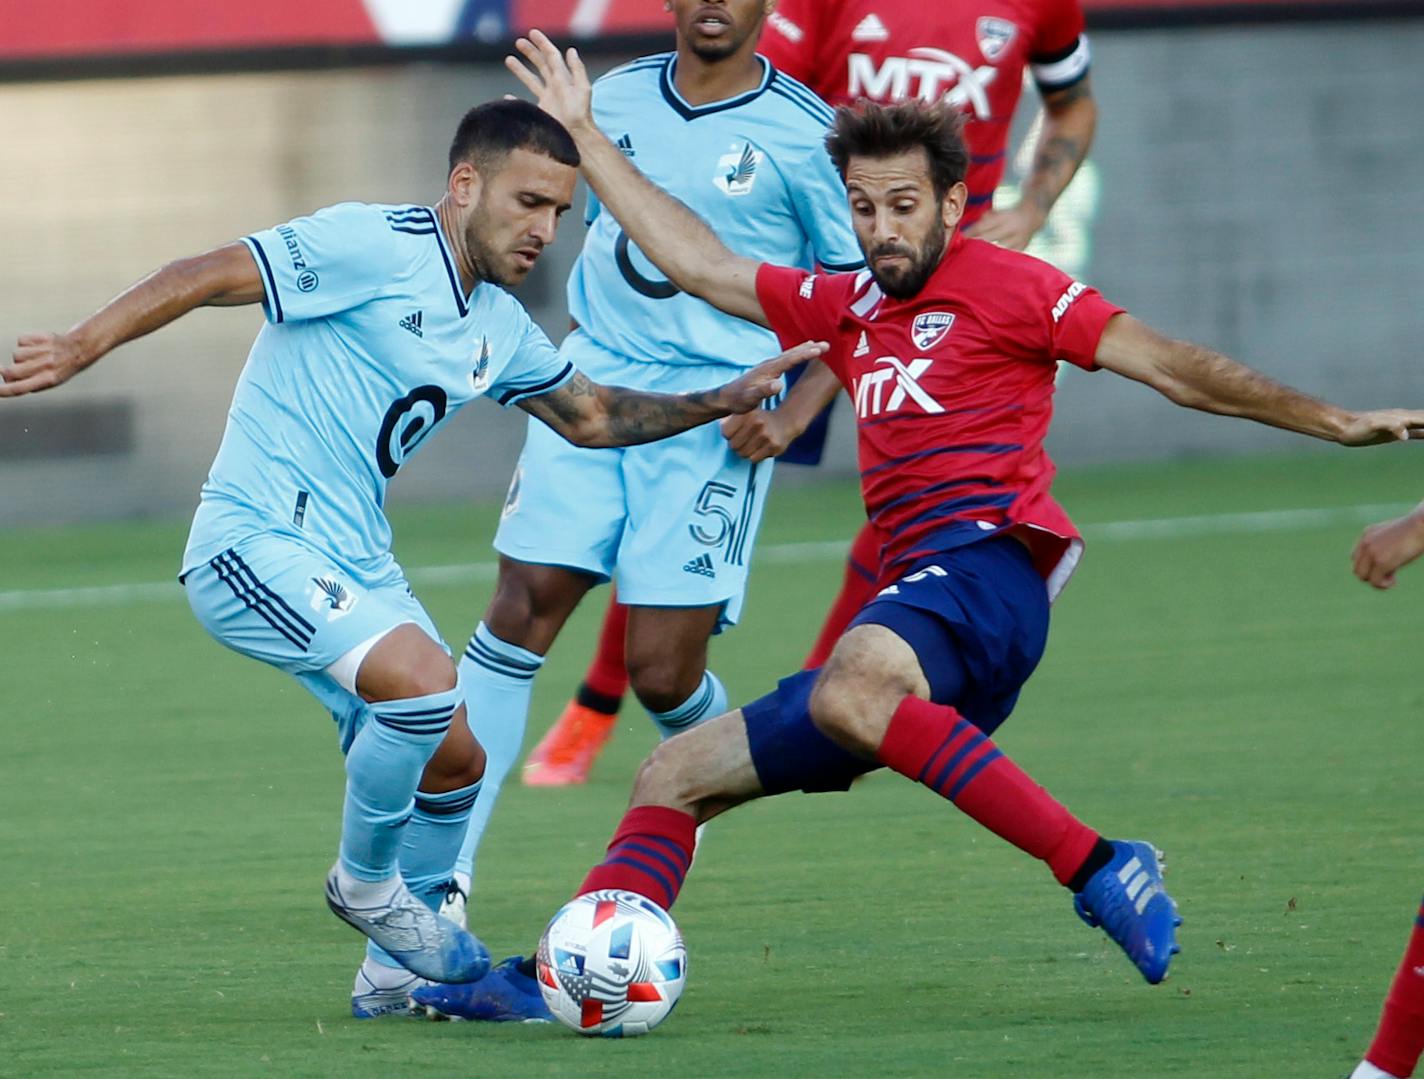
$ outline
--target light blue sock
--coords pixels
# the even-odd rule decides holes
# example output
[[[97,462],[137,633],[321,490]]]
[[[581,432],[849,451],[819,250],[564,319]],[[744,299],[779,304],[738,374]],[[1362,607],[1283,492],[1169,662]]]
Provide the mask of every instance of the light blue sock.
[[[415,792],[413,811],[400,846],[399,864],[402,877],[409,889],[430,909],[437,911],[443,901],[465,833],[471,810],[481,790],[481,782],[449,792],[437,793]],[[378,964],[399,969],[401,965],[382,949],[367,940],[367,956]]]
[[[481,622],[476,628],[459,665],[465,696],[469,726],[485,750],[487,761],[481,795],[473,810],[455,869],[473,878],[476,852],[505,779],[519,758],[523,743],[534,678],[545,660],[542,656],[500,640]]]
[[[724,686],[711,670],[706,670],[700,684],[687,700],[670,711],[661,713],[648,712],[658,730],[663,741],[708,719],[713,718],[727,711],[728,699]]]
[[[419,697],[371,703],[369,716],[353,741],[346,759],[347,780],[340,851],[341,863],[348,873],[360,880],[379,881],[395,876],[402,835],[412,812],[413,797],[425,766],[442,740],[463,698],[459,683],[449,691]]]

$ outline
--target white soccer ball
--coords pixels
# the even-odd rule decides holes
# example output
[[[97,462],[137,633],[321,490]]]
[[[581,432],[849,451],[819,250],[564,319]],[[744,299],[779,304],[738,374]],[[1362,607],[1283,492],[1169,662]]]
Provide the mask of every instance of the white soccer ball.
[[[537,959],[538,981],[546,1004],[561,1023],[585,1036],[630,1037],[647,1033],[670,1015],[684,987],[687,971],[686,949],[676,925],[666,911],[643,896],[628,891],[606,890],[581,895],[566,905],[552,918],[540,941]]]

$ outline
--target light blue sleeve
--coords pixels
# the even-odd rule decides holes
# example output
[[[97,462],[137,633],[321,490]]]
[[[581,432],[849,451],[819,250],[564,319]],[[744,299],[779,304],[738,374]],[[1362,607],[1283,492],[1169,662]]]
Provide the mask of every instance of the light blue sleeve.
[[[399,252],[392,228],[379,207],[361,203],[342,203],[243,238],[258,265],[265,292],[263,304],[268,322],[279,323],[324,317],[354,307],[372,298],[396,274]]]
[[[558,351],[541,328],[532,320],[519,304],[513,304],[523,318],[524,326],[513,356],[486,391],[487,395],[503,406],[510,407],[525,399],[553,391],[572,379],[576,372],[574,365],[560,356]]]
[[[844,272],[864,268],[864,258],[850,223],[850,214],[845,187],[828,152],[822,146],[816,146],[795,171],[791,191],[794,208],[810,246],[811,253],[818,264],[829,271]]]

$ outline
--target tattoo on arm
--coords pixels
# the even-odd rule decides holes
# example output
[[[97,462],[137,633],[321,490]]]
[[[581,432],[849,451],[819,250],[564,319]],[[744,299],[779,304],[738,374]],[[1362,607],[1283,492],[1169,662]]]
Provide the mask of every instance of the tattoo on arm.
[[[1088,152],[1096,120],[1089,76],[1070,86],[1044,95],[1044,125],[1029,174],[1023,186],[1024,197],[1045,217],[1059,196],[1072,179]]]
[[[1029,181],[1026,185],[1032,192],[1032,196],[1038,208],[1046,215],[1081,163],[1086,154],[1086,148],[1080,140],[1064,136],[1054,136],[1045,140],[1037,147]]]
[[[631,445],[653,441],[686,430],[724,415],[726,410],[716,408],[711,404],[712,393],[707,391],[677,395],[648,393],[617,387],[601,387],[607,419],[607,435],[611,445]]]
[[[576,444],[594,447],[633,445],[657,440],[723,416],[727,412],[713,403],[714,391],[678,395],[650,393],[619,387],[597,385],[581,372],[576,372],[570,381],[550,392],[520,402],[521,407]]]

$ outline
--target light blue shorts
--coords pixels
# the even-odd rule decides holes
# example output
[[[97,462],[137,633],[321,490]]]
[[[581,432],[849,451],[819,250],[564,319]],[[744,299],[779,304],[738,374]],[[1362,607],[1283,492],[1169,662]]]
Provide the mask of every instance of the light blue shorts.
[[[203,627],[225,647],[289,672],[332,713],[338,724],[344,750],[359,725],[364,703],[353,691],[355,672],[333,672],[331,667],[354,650],[405,623],[414,623],[444,647],[433,621],[411,592],[396,561],[388,558],[364,573],[289,538],[256,532],[234,541],[231,547],[185,574],[184,583],[191,608]]]
[[[735,624],[740,613],[751,555],[775,463],[752,464],[731,451],[716,422],[658,442],[617,449],[575,448],[542,423],[532,418],[493,545],[502,555],[524,562],[567,567],[616,581],[620,600],[628,605],[658,607],[723,606],[721,625]],[[629,361],[606,352],[575,331],[560,351],[594,381],[669,394],[713,388],[737,376],[738,369],[728,366],[677,367]]]

